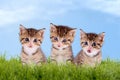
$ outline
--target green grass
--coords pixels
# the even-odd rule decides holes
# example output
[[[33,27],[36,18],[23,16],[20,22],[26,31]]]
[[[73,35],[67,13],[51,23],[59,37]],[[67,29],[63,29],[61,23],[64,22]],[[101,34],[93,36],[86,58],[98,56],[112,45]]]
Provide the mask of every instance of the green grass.
[[[17,58],[11,58],[10,60],[6,60],[5,57],[1,56],[0,59],[0,80],[120,80],[120,62],[114,61],[113,61],[109,59],[102,61],[101,65],[97,66],[96,68],[84,67],[76,67],[76,66],[71,64],[58,66],[53,64],[51,64],[49,63],[38,67],[34,67],[22,66],[22,64],[21,64],[19,59]]]

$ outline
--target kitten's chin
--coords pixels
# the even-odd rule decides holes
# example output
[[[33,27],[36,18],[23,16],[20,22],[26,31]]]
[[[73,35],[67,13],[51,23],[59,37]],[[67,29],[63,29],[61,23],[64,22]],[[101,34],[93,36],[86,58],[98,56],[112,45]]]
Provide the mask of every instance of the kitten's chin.
[[[61,47],[60,47],[53,45],[54,48],[60,51],[65,49],[69,46]]]
[[[31,55],[36,52],[39,47],[40,46],[35,46],[31,48],[27,46],[23,46],[23,48],[24,52],[28,54],[29,55]]]
[[[98,54],[98,52],[101,50],[94,50],[90,52],[89,52],[85,49],[83,49],[83,50],[87,56],[92,57],[93,57]]]

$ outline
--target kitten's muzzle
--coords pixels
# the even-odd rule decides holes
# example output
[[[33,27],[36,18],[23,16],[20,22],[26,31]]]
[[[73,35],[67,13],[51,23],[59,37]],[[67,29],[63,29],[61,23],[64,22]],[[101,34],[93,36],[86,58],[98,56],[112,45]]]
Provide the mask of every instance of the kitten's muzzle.
[[[61,47],[62,45],[63,44],[59,42],[57,45],[57,47]]]
[[[86,51],[89,53],[93,52],[89,49]]]
[[[59,44],[56,46],[61,47],[61,45]]]
[[[89,53],[93,52],[92,51],[92,47],[90,45],[87,51]]]
[[[33,46],[31,42],[28,46],[30,48],[34,47]]]

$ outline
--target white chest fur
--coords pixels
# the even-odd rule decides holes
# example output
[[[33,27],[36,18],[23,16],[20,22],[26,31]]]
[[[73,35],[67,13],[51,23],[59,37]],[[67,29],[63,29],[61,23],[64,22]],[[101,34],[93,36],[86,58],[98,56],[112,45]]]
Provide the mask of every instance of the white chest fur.
[[[36,52],[39,47],[36,47],[30,48],[26,46],[24,48],[24,52],[28,54],[29,55],[31,55]]]
[[[66,58],[63,56],[59,55],[56,60],[58,64],[59,63],[65,63],[66,62]]]
[[[71,46],[63,50],[58,50],[54,48],[52,48],[51,59],[55,60],[58,64],[61,63],[59,64],[63,63],[62,64],[66,63],[67,60],[71,59],[72,51]]]

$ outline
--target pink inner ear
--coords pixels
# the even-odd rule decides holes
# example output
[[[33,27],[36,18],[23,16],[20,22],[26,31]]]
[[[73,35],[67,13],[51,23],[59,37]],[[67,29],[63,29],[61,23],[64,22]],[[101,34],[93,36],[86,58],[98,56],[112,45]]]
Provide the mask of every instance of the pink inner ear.
[[[40,32],[40,36],[43,37],[44,33],[44,30],[41,30]]]
[[[20,33],[21,35],[25,33],[26,31],[26,29],[20,29]]]
[[[75,30],[72,30],[68,33],[72,36],[76,35],[75,34]]]
[[[81,38],[85,38],[86,36],[85,32],[84,34],[83,32],[81,35],[80,33]]]
[[[50,24],[51,30],[51,32],[55,32],[56,30],[56,26],[54,24]]]
[[[51,32],[55,32],[56,30],[56,29],[53,25],[51,28]]]
[[[20,34],[23,35],[21,34],[25,33],[26,29],[23,25],[20,25]]]
[[[25,31],[26,30],[20,29],[20,35],[22,35]]]
[[[103,41],[104,39],[101,35],[99,38],[100,41]]]
[[[20,35],[22,35],[22,30],[20,30]]]
[[[106,34],[102,33],[100,34],[99,35],[99,39],[103,41],[104,39],[104,35]]]
[[[81,28],[80,30],[80,34],[81,38],[85,37],[86,35],[86,34]]]

